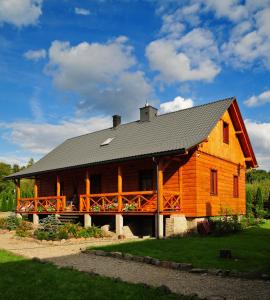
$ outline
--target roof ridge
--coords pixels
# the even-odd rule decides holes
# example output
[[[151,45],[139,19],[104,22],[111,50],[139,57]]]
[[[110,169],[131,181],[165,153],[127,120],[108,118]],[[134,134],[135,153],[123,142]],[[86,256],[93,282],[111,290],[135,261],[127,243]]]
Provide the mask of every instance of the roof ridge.
[[[184,111],[193,109],[205,106],[214,104],[219,102],[233,100],[237,98],[234,95],[233,97],[223,98],[225,99],[220,99],[210,102],[198,105],[183,109],[180,109],[175,111],[164,113],[160,115],[158,115],[158,117],[170,114],[177,113],[181,111]]]

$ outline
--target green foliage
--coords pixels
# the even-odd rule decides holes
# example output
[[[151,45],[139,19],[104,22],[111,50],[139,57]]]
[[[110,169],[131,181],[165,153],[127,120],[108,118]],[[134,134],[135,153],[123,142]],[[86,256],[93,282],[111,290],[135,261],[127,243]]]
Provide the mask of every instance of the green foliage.
[[[246,195],[246,213],[248,217],[254,216],[253,215],[253,198],[252,193],[250,189],[248,189]]]
[[[86,238],[93,237],[97,238],[104,237],[104,232],[99,227],[93,226],[92,227],[84,228],[81,229],[78,236],[81,237]]]
[[[33,227],[32,223],[28,222],[29,221],[22,220],[16,228],[16,235],[22,237],[27,237],[31,236],[32,231]]]
[[[0,229],[15,230],[16,230],[16,229],[22,222],[22,220],[21,219],[14,216],[10,216],[6,218],[1,218],[0,221]]]
[[[264,209],[264,202],[261,188],[259,187],[257,190],[257,191],[255,199],[255,206],[254,204],[255,211],[255,216],[258,218],[264,218],[266,214],[266,213]]]
[[[232,215],[234,216],[228,216],[214,217],[210,218],[210,223],[211,233],[216,236],[221,236],[237,232],[241,231],[243,229],[237,215]]]

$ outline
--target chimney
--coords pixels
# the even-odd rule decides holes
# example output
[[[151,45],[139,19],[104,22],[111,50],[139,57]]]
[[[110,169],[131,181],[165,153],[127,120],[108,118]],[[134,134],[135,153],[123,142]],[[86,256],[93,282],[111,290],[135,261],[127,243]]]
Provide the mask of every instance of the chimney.
[[[119,115],[113,115],[113,128],[117,128],[121,123],[121,116]]]
[[[140,121],[143,122],[148,121],[152,121],[157,115],[157,111],[159,111],[155,108],[147,104],[144,107],[140,108]]]

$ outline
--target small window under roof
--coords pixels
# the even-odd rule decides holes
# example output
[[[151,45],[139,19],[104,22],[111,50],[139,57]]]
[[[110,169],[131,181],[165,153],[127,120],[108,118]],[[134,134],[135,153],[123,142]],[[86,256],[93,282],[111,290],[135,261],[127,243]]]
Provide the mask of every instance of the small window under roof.
[[[115,138],[107,138],[103,143],[102,142],[100,146],[104,146],[110,144],[110,142]]]

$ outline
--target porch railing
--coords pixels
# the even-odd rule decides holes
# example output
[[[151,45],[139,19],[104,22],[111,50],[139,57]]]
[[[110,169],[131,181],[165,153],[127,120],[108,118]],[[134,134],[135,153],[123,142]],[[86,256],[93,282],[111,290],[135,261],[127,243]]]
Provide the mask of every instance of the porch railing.
[[[137,191],[133,192],[111,193],[100,194],[80,195],[80,206],[79,208],[80,212],[127,212],[125,213],[137,212],[152,213],[157,211],[157,193],[154,191]],[[176,192],[170,192],[164,191],[163,200],[163,207],[162,211],[167,212],[180,211],[180,194]]]
[[[17,204],[17,210],[18,212],[31,213],[46,213],[61,212],[65,211],[66,205],[66,196],[48,196],[48,197],[26,198],[24,198],[18,199]]]

